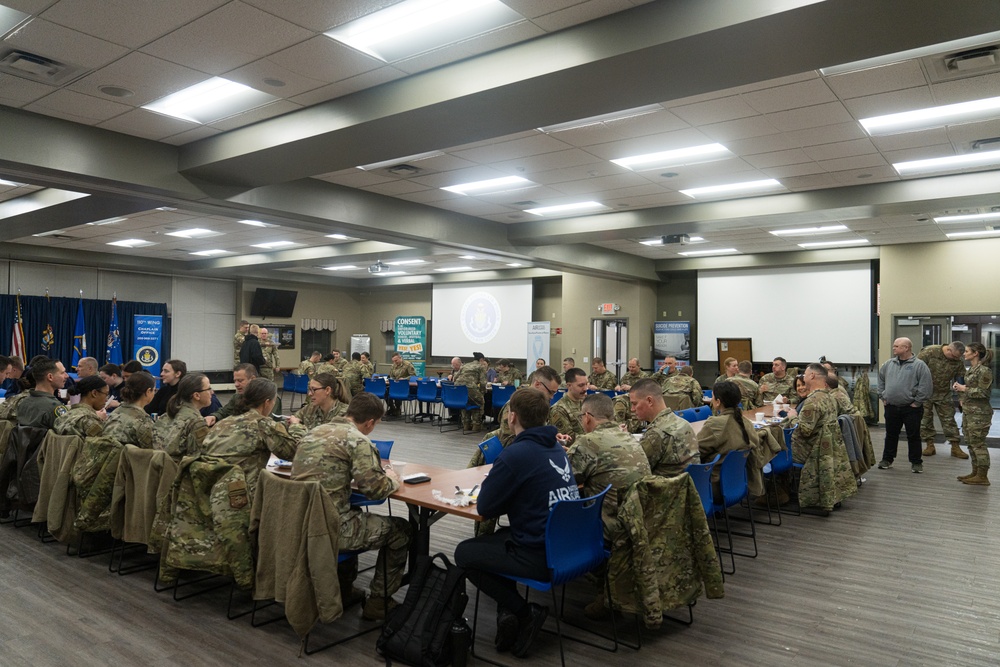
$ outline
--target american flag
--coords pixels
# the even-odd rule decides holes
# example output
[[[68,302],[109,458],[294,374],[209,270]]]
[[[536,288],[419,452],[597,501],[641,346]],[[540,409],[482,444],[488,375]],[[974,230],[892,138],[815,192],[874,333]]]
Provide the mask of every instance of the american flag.
[[[23,324],[20,307],[19,292],[16,298],[16,310],[15,319],[12,332],[11,353],[12,357],[20,357],[23,362],[27,362],[24,338]]]

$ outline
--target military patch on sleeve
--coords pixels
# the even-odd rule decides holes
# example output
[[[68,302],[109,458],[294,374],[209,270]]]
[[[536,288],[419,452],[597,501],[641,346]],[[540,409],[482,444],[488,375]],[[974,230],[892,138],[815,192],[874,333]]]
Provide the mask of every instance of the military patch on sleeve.
[[[248,494],[248,489],[245,481],[233,481],[228,484],[228,492],[231,509],[241,509],[249,504]]]
[[[56,417],[61,417],[69,413],[69,409],[63,405],[59,405],[54,408],[54,413]]]

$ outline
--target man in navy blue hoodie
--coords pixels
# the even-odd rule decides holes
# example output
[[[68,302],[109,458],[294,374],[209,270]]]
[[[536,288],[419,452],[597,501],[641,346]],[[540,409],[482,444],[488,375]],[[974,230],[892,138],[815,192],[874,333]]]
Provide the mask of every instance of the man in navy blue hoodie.
[[[461,542],[456,548],[455,559],[457,565],[466,569],[468,577],[482,592],[496,600],[498,606],[496,646],[498,651],[511,650],[516,657],[525,657],[547,616],[548,608],[535,604],[529,604],[518,594],[515,583],[501,574],[544,580],[549,578],[545,546],[545,529],[551,507],[558,501],[579,498],[578,486],[565,452],[556,440],[557,428],[548,425],[549,399],[537,389],[525,389],[514,393],[509,404],[508,421],[515,434],[515,440],[500,453],[483,485],[477,500],[478,512],[485,518],[495,518],[506,514],[510,522],[509,528]]]

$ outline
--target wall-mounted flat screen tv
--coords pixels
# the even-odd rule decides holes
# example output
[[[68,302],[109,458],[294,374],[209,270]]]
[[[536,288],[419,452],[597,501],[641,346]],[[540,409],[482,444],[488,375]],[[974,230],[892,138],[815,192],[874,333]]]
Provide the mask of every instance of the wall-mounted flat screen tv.
[[[265,288],[256,288],[250,309],[250,316],[292,318],[298,291],[281,290]]]

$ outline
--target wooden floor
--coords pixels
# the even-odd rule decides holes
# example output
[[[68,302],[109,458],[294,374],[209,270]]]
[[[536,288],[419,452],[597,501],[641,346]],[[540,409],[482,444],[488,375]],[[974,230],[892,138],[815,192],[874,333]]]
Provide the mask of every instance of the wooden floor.
[[[1000,529],[1000,478],[997,489],[963,486],[954,477],[967,472],[968,462],[940,455],[926,459],[924,475],[911,474],[903,456],[897,469],[870,471],[861,492],[830,518],[786,517],[784,527],[759,527],[759,558],[737,560],[737,573],[727,578],[725,599],[699,601],[691,628],[667,623],[659,631],[645,634],[641,652],[622,648],[616,656],[568,642],[567,665],[833,665],[924,666],[996,665],[1000,660]],[[84,559],[67,557],[63,546],[39,543],[33,528],[0,527],[0,667],[141,665],[158,666],[383,664],[374,651],[374,634],[310,657],[298,659],[298,641],[284,621],[253,629],[246,618],[230,621],[225,618],[226,593],[219,592],[180,602],[153,591],[151,571],[123,577],[108,573],[106,556]],[[384,422],[372,436],[396,441],[393,458],[412,462],[406,473],[416,471],[415,461],[454,466],[465,465],[478,439],[458,433],[439,435],[436,427]],[[449,517],[434,525],[432,549],[451,554],[457,541],[471,535],[471,524]],[[504,655],[508,663],[559,665],[555,637],[541,634],[531,657],[524,662]],[[332,638],[362,626],[356,607],[321,634]],[[486,600],[480,640],[491,646],[494,617],[493,603]],[[578,606],[592,597],[589,588],[582,584],[570,590],[570,603]],[[881,454],[882,434],[873,431],[876,453]],[[405,510],[394,502],[395,514]]]

